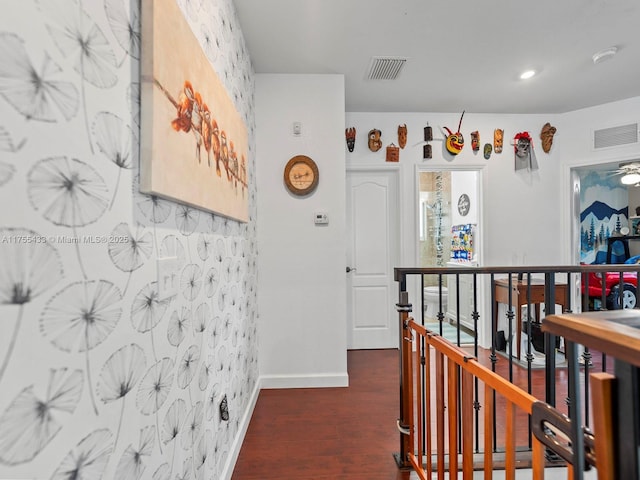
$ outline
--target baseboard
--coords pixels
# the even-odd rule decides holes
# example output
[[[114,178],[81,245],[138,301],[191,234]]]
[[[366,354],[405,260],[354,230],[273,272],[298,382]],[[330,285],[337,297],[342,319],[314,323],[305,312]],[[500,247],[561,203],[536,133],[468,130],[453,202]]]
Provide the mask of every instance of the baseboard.
[[[242,445],[250,423],[251,418],[257,402],[261,388],[261,379],[258,378],[250,399],[240,424],[238,432],[230,449],[225,466],[221,473],[221,480],[230,480],[232,476]]]
[[[342,387],[348,387],[349,384],[348,373],[342,374],[322,374],[298,376],[294,375],[264,375],[260,377],[261,381],[261,388],[266,389],[304,388],[319,388]]]

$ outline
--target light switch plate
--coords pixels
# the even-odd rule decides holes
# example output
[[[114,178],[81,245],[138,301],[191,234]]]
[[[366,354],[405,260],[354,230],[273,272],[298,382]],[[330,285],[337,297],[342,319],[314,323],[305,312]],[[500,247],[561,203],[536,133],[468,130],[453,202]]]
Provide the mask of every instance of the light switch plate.
[[[177,257],[166,257],[157,259],[158,283],[158,299],[163,300],[178,294],[179,284],[179,266]]]

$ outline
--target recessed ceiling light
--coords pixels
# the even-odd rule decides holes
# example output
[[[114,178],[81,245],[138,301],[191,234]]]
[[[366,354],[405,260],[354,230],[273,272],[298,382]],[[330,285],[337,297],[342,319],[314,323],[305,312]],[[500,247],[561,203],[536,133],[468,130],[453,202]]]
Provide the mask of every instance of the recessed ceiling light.
[[[596,53],[592,56],[593,63],[596,64],[600,63],[606,60],[612,58],[616,54],[618,49],[614,46],[600,51]]]
[[[535,70],[527,70],[520,75],[520,79],[524,80],[532,78],[536,74]]]

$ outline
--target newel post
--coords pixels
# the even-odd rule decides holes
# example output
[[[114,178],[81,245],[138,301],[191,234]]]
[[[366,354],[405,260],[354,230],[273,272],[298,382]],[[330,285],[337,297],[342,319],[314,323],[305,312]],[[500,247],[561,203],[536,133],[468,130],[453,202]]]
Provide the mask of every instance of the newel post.
[[[408,299],[408,293],[406,290],[406,277],[403,273],[401,279],[395,278],[400,282],[399,293],[399,300],[396,305],[396,309],[399,314],[399,337],[400,359],[400,387],[399,391],[400,401],[400,413],[398,421],[398,428],[400,432],[400,452],[393,455],[399,468],[410,468],[410,463],[408,459],[408,454],[411,450],[411,440],[408,432],[411,424],[409,416],[411,415],[411,396],[409,393],[410,384],[411,380],[409,370],[410,366],[412,345],[411,340],[411,334],[408,328],[408,323],[409,315],[412,311],[412,306]]]

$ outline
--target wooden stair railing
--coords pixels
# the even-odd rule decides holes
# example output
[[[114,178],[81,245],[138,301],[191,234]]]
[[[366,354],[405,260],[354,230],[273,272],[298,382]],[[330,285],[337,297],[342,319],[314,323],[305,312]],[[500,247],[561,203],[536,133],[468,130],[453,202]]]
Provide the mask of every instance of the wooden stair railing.
[[[590,374],[590,380],[593,390],[592,401],[594,416],[595,449],[598,453],[594,463],[598,471],[598,480],[629,479],[640,479],[640,311],[636,309],[618,310],[570,314],[548,315],[542,325],[542,330],[547,333],[565,337],[569,357],[569,373],[570,383],[578,383],[578,363],[574,345],[580,344],[602,352],[614,358],[614,375],[604,373]],[[572,409],[572,419],[575,423],[578,409]]]
[[[465,351],[416,323],[411,317],[407,317],[403,337],[403,351],[408,352],[403,369],[408,380],[404,386],[405,413],[402,420],[407,438],[405,445],[406,460],[422,480],[431,479],[434,472],[438,479],[444,479],[448,470],[448,478],[457,478],[460,469],[464,480],[473,478],[474,469],[484,469],[484,479],[491,480],[496,466],[494,452],[501,451],[504,461],[505,479],[510,480],[515,479],[516,468],[523,466],[517,459],[517,443],[525,432],[516,428],[520,424],[527,424],[535,405],[548,406],[523,390],[482,365]],[[533,473],[533,480],[544,480],[545,462],[545,445],[536,436],[526,439],[532,447],[529,465]],[[483,421],[481,425],[484,449],[482,453],[473,451],[474,425],[474,395],[476,381],[483,395]],[[499,439],[495,427],[497,419],[504,420],[504,441],[498,450]],[[568,463],[568,479],[573,478],[573,467]],[[477,461],[478,455],[482,458],[479,466]],[[435,446],[432,430],[435,430]],[[435,455],[435,469],[432,463]]]
[[[640,309],[587,311],[605,306],[605,288],[601,288],[600,307],[590,303],[589,275],[614,272],[619,275],[619,289],[623,287],[624,272],[634,272],[640,276],[640,265],[620,265],[583,265],[526,267],[394,268],[394,277],[398,284],[398,300],[400,351],[400,394],[398,427],[400,431],[400,452],[394,455],[398,468],[415,468],[423,479],[433,471],[432,455],[435,451],[435,470],[442,479],[448,462],[455,473],[460,468],[467,479],[472,468],[478,468],[477,458],[481,457],[486,478],[491,478],[492,469],[507,469],[506,478],[514,478],[513,465],[521,467],[522,445],[520,427],[525,424],[528,462],[537,478],[543,478],[545,462],[562,453],[567,464],[570,480],[582,480],[585,469],[595,465],[599,480],[640,479]],[[491,281],[491,361],[494,366],[497,325],[495,321],[495,276],[504,274],[510,279],[515,275],[545,274],[545,311],[555,311],[555,278],[560,274],[567,274],[567,285],[582,286],[581,314],[564,313],[547,315],[542,323],[545,340],[545,400],[552,405],[556,400],[556,367],[553,346],[557,337],[565,338],[565,355],[569,362],[566,375],[568,416],[552,415],[529,395],[480,365],[475,358],[424,329],[410,317],[413,308],[408,293],[409,279],[417,279],[420,317],[425,303],[420,298],[426,275],[437,275],[441,286],[445,275],[474,275],[473,308],[474,331],[479,327],[482,312],[478,309],[475,285],[476,278]],[[614,375],[590,373],[592,351],[600,352],[602,372],[608,371],[607,358],[614,358]],[[512,331],[513,301],[508,298],[507,331]],[[531,392],[531,356],[527,355],[528,387]],[[537,430],[532,424],[531,412],[541,413]],[[503,445],[497,443],[497,436],[505,427],[507,431]],[[512,379],[512,352],[508,349],[509,379]],[[580,345],[585,347],[579,363],[577,351]],[[567,303],[571,311],[571,296],[567,289]],[[558,441],[560,433],[565,434],[564,445]],[[555,430],[546,428],[554,422],[559,424]],[[583,425],[592,425],[594,433],[589,432]],[[440,322],[444,320],[441,310],[437,315]],[[481,395],[477,387],[481,381],[483,386]],[[476,436],[470,442],[469,430]],[[484,444],[477,437],[483,433]],[[475,353],[478,346],[476,334]]]

